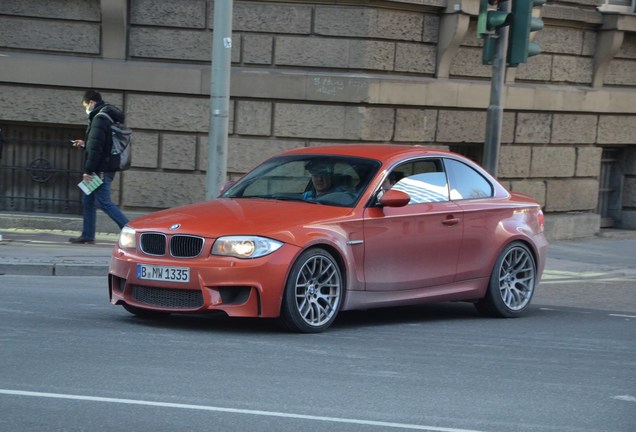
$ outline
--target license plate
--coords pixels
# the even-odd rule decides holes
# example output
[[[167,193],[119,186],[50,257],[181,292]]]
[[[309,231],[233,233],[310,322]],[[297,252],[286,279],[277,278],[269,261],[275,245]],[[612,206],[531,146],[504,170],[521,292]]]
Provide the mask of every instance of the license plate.
[[[141,280],[149,280],[171,282],[181,282],[185,283],[190,281],[190,269],[182,267],[158,266],[139,264],[137,266],[137,278]]]

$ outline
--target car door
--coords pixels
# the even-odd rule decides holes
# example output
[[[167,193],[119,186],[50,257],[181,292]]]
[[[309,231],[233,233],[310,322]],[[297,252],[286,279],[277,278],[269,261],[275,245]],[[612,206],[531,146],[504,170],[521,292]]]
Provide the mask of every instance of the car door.
[[[494,187],[490,181],[475,169],[460,161],[446,157],[444,162],[449,178],[451,200],[462,209],[464,230],[457,271],[457,281],[489,277],[492,270],[493,261],[503,246],[502,242],[508,235],[501,230],[501,221],[512,216],[513,211],[504,199],[494,197]]]
[[[364,225],[364,272],[367,291],[407,290],[446,284],[454,281],[463,229],[461,208],[450,200],[447,177],[440,159],[431,158],[412,161],[399,165],[386,176],[396,182],[391,188],[406,192],[412,199],[405,207],[370,207],[365,210]]]

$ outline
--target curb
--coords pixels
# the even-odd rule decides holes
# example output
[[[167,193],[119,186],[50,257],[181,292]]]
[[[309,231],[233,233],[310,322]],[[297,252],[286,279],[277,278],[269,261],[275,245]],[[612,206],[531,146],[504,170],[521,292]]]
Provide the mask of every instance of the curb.
[[[607,229],[602,229],[596,236],[603,239],[626,240],[632,240],[636,239],[636,230]]]
[[[87,264],[57,264],[52,267],[53,276],[70,276],[74,277],[83,276],[81,277],[90,276],[98,276],[107,277],[109,268],[109,265]]]
[[[53,263],[16,263],[14,264],[0,264],[0,275],[46,276],[60,276],[75,277],[98,276],[107,277],[109,265],[91,264],[75,264]]]

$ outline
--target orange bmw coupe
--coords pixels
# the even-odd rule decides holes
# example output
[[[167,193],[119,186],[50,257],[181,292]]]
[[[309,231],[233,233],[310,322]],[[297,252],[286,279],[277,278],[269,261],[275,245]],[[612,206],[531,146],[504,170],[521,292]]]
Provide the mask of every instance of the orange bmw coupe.
[[[109,271],[109,301],[141,317],[160,317],[175,313],[224,312],[227,316],[277,318],[293,332],[321,332],[332,324],[340,311],[443,301],[472,301],[479,312],[489,316],[515,317],[527,310],[544,268],[547,245],[543,232],[545,220],[539,204],[528,196],[509,191],[477,164],[457,154],[414,146],[352,144],[304,148],[284,152],[265,161],[228,188],[217,199],[158,212],[136,219],[123,228],[113,253]]]

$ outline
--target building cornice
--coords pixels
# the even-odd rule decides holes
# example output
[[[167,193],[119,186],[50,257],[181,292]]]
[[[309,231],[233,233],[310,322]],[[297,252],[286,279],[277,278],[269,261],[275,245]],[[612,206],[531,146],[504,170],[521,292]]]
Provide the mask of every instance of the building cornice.
[[[338,72],[327,72],[285,69],[232,67],[231,96],[235,98],[264,98],[274,100],[296,100],[312,102],[459,108],[470,109],[486,109],[489,101],[490,80],[461,80],[408,76]],[[110,92],[125,91],[144,93],[207,96],[210,90],[210,68],[206,65],[185,65],[176,63],[124,61],[4,52],[0,54],[0,67],[3,83],[23,85],[79,88],[95,88]],[[516,110],[611,114],[636,114],[636,92],[632,88],[616,87],[597,88],[577,86],[507,83],[505,91],[505,109]]]

